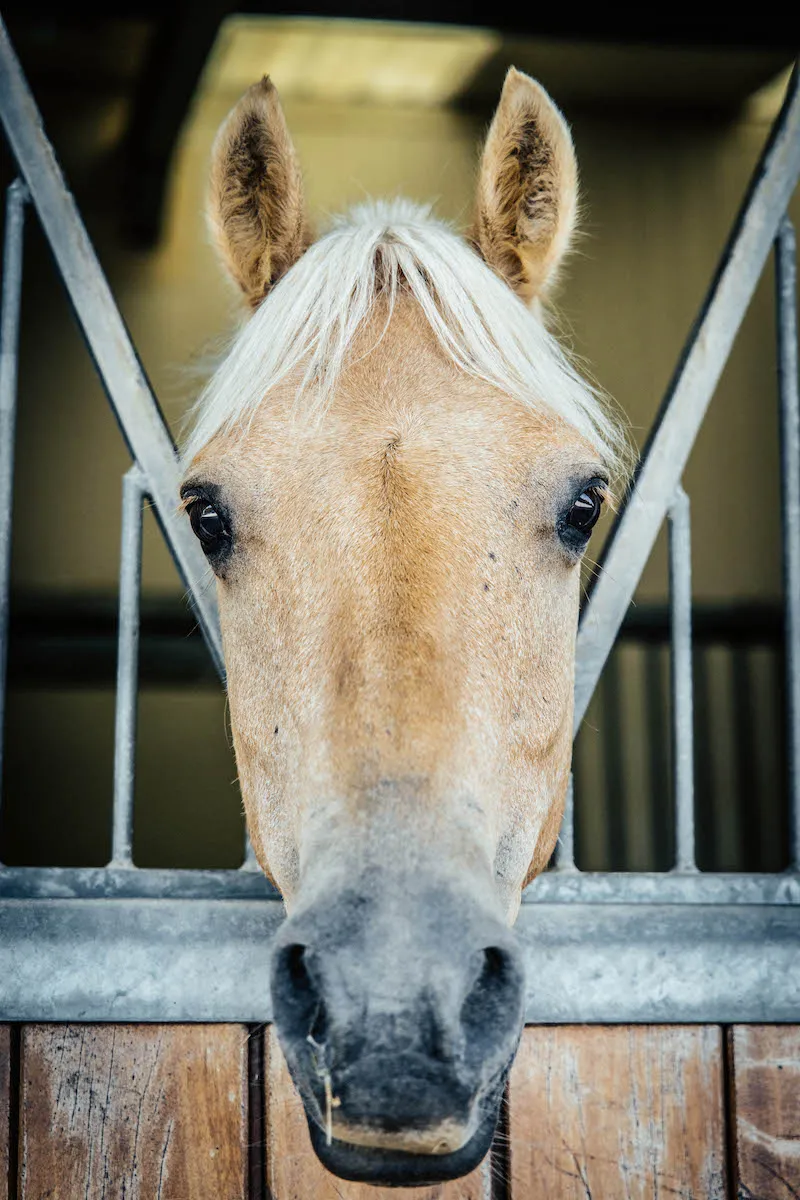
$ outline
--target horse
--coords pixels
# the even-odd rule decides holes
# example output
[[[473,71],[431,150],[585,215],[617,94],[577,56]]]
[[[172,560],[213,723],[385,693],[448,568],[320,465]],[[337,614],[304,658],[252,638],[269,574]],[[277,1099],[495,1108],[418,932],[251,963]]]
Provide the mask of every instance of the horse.
[[[524,888],[548,863],[557,840],[571,763],[574,660],[582,559],[603,504],[625,475],[624,425],[600,391],[585,380],[548,326],[546,301],[573,237],[577,207],[577,164],[568,125],[542,86],[510,69],[479,160],[474,224],[464,237],[407,199],[361,204],[314,239],[304,205],[301,171],[275,88],[267,77],[248,90],[220,127],[212,153],[207,215],[223,262],[251,311],[198,401],[183,457],[181,503],[216,579],[233,741],[251,842],[260,866],[283,896],[287,915],[271,951],[271,1004],[281,1048],[304,1105],[314,1149],[325,1167],[342,1178],[401,1187],[455,1179],[474,1169],[490,1147],[505,1082],[523,1028],[527,980],[513,927]]]

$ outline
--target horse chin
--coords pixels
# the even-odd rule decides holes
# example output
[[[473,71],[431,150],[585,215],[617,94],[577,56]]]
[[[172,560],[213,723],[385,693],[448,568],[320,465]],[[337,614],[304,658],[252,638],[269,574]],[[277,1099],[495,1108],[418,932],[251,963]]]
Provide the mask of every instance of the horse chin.
[[[467,1175],[476,1168],[489,1151],[495,1132],[505,1079],[505,1072],[492,1095],[483,1098],[481,1117],[476,1130],[464,1145],[454,1152],[442,1154],[417,1154],[382,1148],[372,1148],[342,1141],[334,1137],[329,1142],[324,1131],[311,1116],[307,1117],[313,1148],[324,1167],[333,1174],[345,1180],[385,1187],[423,1187],[451,1181]]]

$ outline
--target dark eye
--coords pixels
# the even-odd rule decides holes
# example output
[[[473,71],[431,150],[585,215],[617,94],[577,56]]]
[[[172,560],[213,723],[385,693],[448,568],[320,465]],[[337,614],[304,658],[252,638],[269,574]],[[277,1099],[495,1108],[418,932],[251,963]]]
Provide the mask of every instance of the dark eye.
[[[602,497],[596,487],[589,487],[582,492],[579,497],[575,500],[566,517],[566,524],[582,534],[588,535],[598,520],[601,511]]]
[[[230,536],[224,521],[214,506],[199,498],[189,506],[189,515],[192,528],[205,550],[212,553],[222,547]]]
[[[569,509],[562,515],[558,527],[558,532],[562,542],[572,555],[579,556],[583,553],[591,532],[599,517],[602,508],[604,481],[598,480],[585,486],[573,501]]]

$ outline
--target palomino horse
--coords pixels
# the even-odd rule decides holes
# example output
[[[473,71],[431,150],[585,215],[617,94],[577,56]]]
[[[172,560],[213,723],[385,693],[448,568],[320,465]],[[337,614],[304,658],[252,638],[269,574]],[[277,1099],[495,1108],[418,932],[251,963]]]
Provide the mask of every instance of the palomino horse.
[[[580,377],[543,323],[540,304],[569,245],[576,211],[576,165],[568,127],[540,85],[512,69],[490,128],[480,168],[475,225],[467,241],[404,200],[362,206],[314,242],[305,214],[300,172],[275,90],[267,79],[251,88],[224,123],[213,151],[209,215],[225,264],[254,310],[197,406],[182,492],[185,509],[217,579],[236,758],[252,842],[260,864],[283,894],[288,915],[273,952],[272,1001],[278,1033],[322,1163],[341,1177],[400,1186],[453,1178],[470,1171],[487,1151],[524,1018],[525,977],[513,927],[524,885],[546,866],[557,838],[571,758],[573,669],[581,558],[624,453],[624,438],[598,395]]]

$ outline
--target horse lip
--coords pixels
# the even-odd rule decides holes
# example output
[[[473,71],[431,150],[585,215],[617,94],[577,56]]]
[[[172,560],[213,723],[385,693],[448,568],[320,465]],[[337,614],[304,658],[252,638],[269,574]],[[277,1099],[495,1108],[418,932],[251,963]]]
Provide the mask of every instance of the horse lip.
[[[443,1121],[431,1128],[418,1130],[413,1129],[394,1132],[380,1131],[365,1125],[349,1125],[346,1120],[338,1120],[334,1115],[332,1123],[332,1136],[336,1141],[377,1151],[401,1151],[408,1154],[435,1156],[454,1153],[462,1148],[475,1133],[477,1121],[474,1117],[466,1125],[453,1119]]]
[[[308,1121],[313,1148],[324,1167],[338,1177],[375,1186],[400,1187],[422,1187],[450,1181],[467,1175],[477,1167],[489,1151],[496,1127],[499,1100],[502,1093],[500,1088],[496,1105],[487,1108],[481,1115],[474,1133],[461,1147],[453,1151],[427,1154],[411,1153],[398,1149],[378,1149],[341,1141],[334,1137],[329,1143],[324,1132],[310,1117]]]
[[[380,1148],[343,1140],[335,1136],[329,1140],[324,1126],[317,1120],[317,1115],[304,1106],[313,1148],[325,1168],[340,1178],[379,1186],[410,1187],[430,1186],[462,1177],[476,1168],[488,1152],[495,1133],[503,1090],[510,1067],[510,1062],[492,1081],[481,1088],[475,1099],[468,1137],[458,1149],[417,1153],[386,1147]],[[330,1132],[335,1134],[335,1125]]]

